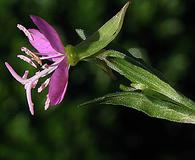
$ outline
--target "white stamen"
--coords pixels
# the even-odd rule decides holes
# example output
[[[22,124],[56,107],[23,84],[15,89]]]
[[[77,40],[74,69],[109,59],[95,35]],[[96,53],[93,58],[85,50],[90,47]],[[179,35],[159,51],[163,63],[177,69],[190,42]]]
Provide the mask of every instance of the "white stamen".
[[[47,98],[45,102],[45,106],[44,107],[46,111],[49,107],[50,103],[49,95],[47,95]]]
[[[40,71],[38,71],[34,74],[36,75],[40,73]]]
[[[31,52],[28,48],[24,47],[21,47],[21,51],[26,53],[27,55],[31,56]]]
[[[49,78],[47,79],[46,80],[46,81],[42,83],[40,87],[38,89],[38,93],[42,92],[48,85],[50,80],[50,78]]]
[[[28,56],[32,57],[32,59],[36,61],[38,64],[42,65],[42,62],[40,58],[34,53],[27,48],[26,47],[22,47],[21,50],[21,51],[26,53]]]
[[[24,33],[29,39],[30,40],[31,40],[32,42],[33,38],[30,32],[23,26],[19,24],[17,24],[17,28],[22,31],[24,32]]]
[[[37,67],[33,61],[29,58],[23,55],[17,55],[17,57],[28,63],[32,66],[36,68],[37,68]]]
[[[27,79],[28,75],[29,75],[29,71],[27,70],[26,70],[23,75],[22,77],[23,79]]]
[[[48,64],[44,64],[44,66],[43,64],[41,68],[44,69],[46,69],[50,66]]]
[[[37,80],[33,82],[32,86],[33,90],[36,86],[38,82],[38,80]]]
[[[44,56],[40,58],[42,60],[54,58],[59,58],[65,55],[61,54],[60,55],[56,55],[48,56]]]
[[[56,66],[51,66],[51,65],[47,68],[36,74],[32,77],[27,80],[31,81],[34,81],[42,77],[44,77],[54,71],[57,67],[57,63],[58,64],[61,62],[57,62],[53,63],[56,64]]]

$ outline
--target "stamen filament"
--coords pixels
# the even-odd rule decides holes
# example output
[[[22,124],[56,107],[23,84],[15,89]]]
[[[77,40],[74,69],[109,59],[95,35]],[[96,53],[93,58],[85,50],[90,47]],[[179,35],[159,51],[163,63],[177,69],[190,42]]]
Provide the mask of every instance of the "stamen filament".
[[[21,50],[21,51],[26,53],[26,54],[34,59],[38,64],[42,65],[42,62],[40,58],[34,53],[27,48],[26,47],[22,47]]]
[[[45,79],[47,80],[43,83],[41,85],[38,89],[38,93],[42,92],[48,85],[50,80],[50,78],[47,78],[49,79]]]
[[[26,70],[23,75],[22,77],[23,79],[27,79],[29,72],[30,71]]]
[[[45,102],[45,106],[44,107],[46,111],[49,107],[50,103],[49,95],[47,93],[47,97]]]
[[[54,58],[59,58],[63,56],[62,54],[60,55],[47,56],[40,57],[41,60],[49,59]]]

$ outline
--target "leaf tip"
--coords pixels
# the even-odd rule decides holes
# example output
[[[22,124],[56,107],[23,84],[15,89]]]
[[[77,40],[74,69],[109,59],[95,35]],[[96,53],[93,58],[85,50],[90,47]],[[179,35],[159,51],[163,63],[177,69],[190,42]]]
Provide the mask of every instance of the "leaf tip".
[[[127,9],[131,3],[131,0],[130,0],[124,5],[123,9]]]

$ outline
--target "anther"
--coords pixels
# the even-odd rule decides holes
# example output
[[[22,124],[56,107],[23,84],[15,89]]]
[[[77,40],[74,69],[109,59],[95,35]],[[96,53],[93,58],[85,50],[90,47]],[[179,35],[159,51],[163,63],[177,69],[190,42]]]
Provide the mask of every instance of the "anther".
[[[49,68],[49,65],[47,64],[43,64],[45,65],[41,65],[43,66],[40,68],[45,69]]]
[[[21,51],[24,52],[34,60],[39,64],[42,65],[42,62],[40,58],[34,53],[25,47],[23,47],[22,46]]]
[[[23,55],[17,55],[17,57],[28,63],[32,66],[36,68],[37,68],[37,67],[33,61],[29,58]]]
[[[30,40],[31,40],[32,42],[33,38],[30,32],[23,26],[19,24],[17,24],[17,28],[22,31],[24,32],[24,33],[29,39]]]

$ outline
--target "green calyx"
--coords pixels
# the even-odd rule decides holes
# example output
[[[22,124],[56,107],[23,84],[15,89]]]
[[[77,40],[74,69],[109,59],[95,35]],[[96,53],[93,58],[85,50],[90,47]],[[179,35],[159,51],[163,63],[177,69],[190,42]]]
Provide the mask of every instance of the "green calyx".
[[[74,66],[81,60],[85,60],[88,58],[92,57],[105,47],[117,36],[120,31],[121,30],[124,19],[125,14],[127,9],[129,5],[129,2],[127,2],[121,10],[113,17],[108,21],[98,30],[91,35],[92,36],[87,37],[83,31],[77,29],[77,32],[80,37],[81,37],[82,41],[78,44],[76,46],[68,45],[65,48],[67,55],[69,64],[72,66]]]
[[[65,48],[68,60],[68,62],[71,66],[75,66],[79,61],[79,57],[78,57],[74,46],[70,45],[67,45]]]

